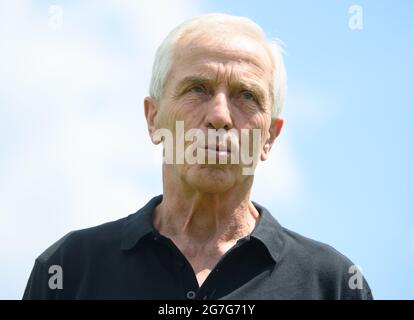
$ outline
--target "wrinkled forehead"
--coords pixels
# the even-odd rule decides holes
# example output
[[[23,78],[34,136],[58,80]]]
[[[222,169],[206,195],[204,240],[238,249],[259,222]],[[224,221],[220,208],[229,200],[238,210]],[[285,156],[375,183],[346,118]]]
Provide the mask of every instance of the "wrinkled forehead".
[[[273,63],[269,52],[262,42],[245,35],[230,35],[226,34],[218,36],[191,34],[179,40],[174,48],[172,69],[174,73],[181,73],[187,70],[193,69],[208,68],[213,64],[226,66],[230,65],[237,66],[238,71],[244,71],[248,74],[250,73],[265,80],[271,80]]]

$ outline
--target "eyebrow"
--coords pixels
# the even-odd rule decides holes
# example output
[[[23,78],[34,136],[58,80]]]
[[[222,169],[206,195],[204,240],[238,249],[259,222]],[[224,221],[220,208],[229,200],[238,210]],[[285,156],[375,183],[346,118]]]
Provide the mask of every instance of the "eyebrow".
[[[218,80],[199,74],[201,75],[194,75],[188,76],[184,78],[177,84],[175,92],[175,96],[179,96],[185,88],[189,85],[194,84],[199,84],[213,86],[217,85]],[[254,80],[247,81],[243,80],[237,80],[233,81],[229,80],[231,81],[227,81],[227,87],[233,87],[242,88],[246,90],[252,91],[257,97],[260,103],[264,103],[265,99],[265,93],[262,86]]]
[[[176,87],[176,88],[180,89],[188,85],[193,84],[211,84],[215,82],[215,81],[205,76],[200,75],[196,75],[194,76],[188,76],[181,80]]]

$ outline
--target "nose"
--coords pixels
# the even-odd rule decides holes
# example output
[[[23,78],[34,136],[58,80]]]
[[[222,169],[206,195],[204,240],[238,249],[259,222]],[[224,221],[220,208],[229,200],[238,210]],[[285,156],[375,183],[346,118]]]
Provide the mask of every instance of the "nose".
[[[221,129],[222,128],[228,130],[233,129],[233,124],[229,107],[229,100],[226,92],[218,92],[210,101],[205,119],[207,128]]]

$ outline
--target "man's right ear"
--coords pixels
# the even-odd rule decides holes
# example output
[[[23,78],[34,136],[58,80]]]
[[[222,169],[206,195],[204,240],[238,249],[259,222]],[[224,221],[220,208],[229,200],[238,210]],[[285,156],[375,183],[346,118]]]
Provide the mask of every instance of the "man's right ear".
[[[158,144],[162,141],[160,140],[155,140],[154,138],[154,134],[158,127],[157,119],[158,111],[159,106],[158,105],[157,100],[151,97],[145,97],[144,102],[144,110],[147,123],[148,131],[150,135],[151,139],[154,144]]]

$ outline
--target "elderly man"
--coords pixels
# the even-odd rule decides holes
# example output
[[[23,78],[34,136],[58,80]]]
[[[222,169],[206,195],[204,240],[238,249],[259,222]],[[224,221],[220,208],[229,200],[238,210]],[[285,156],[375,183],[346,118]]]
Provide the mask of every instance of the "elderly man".
[[[250,200],[256,159],[266,160],[284,122],[279,115],[284,99],[286,84],[284,67],[279,47],[276,42],[268,42],[260,27],[249,19],[221,14],[207,14],[185,22],[173,30],[159,47],[155,58],[149,96],[144,99],[144,110],[152,142],[164,144],[163,182],[163,195],[155,197],[136,213],[122,219],[92,228],[71,232],[53,245],[37,258],[24,295],[25,299],[105,299],[109,298],[144,299],[372,299],[371,290],[358,269],[345,257],[329,246],[306,238],[282,227],[266,209]],[[211,138],[212,131],[224,133]],[[238,158],[247,152],[250,157]],[[180,142],[184,147],[178,148]]]

